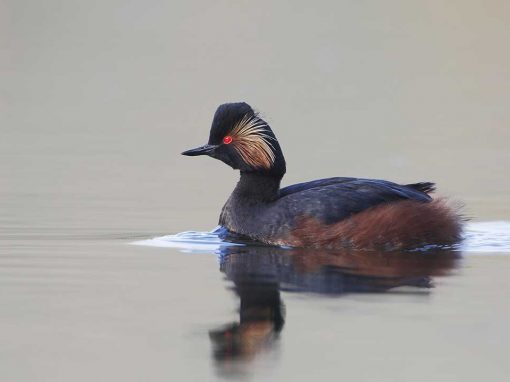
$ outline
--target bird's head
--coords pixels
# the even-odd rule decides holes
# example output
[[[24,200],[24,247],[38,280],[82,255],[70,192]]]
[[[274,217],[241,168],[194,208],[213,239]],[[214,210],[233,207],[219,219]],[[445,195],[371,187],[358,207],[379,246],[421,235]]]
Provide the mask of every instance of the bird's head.
[[[269,125],[245,102],[229,103],[221,105],[217,109],[213,119],[208,143],[197,148],[185,151],[183,155],[191,156],[206,155],[220,160],[232,167],[243,172],[253,172],[266,173],[276,176],[282,176],[285,172],[285,160],[277,140]]]

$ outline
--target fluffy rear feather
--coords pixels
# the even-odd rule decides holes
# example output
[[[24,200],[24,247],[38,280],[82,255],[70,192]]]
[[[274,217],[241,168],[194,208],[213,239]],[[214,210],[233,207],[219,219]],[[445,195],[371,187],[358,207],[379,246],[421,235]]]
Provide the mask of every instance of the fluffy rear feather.
[[[418,248],[427,245],[449,245],[457,243],[461,239],[462,227],[462,219],[456,208],[449,205],[445,199],[437,199],[430,202],[422,202],[411,200],[406,200],[379,205],[356,214],[335,224],[325,225],[313,218],[304,217],[299,222],[296,228],[292,231],[287,243],[293,246],[316,247],[370,249],[382,249],[386,250]]]

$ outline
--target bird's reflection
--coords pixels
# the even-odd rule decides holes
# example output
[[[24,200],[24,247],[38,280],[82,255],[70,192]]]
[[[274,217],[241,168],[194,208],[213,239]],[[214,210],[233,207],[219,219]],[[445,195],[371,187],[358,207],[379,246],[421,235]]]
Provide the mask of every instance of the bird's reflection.
[[[224,247],[220,256],[220,269],[233,284],[235,291],[240,298],[240,311],[239,322],[211,331],[210,335],[214,349],[214,358],[220,363],[225,364],[232,360],[249,359],[256,355],[260,350],[270,347],[278,337],[283,328],[285,311],[280,295],[280,291],[324,294],[340,296],[347,293],[379,293],[393,291],[400,286],[399,292],[414,292],[432,287],[432,277],[446,275],[457,265],[458,253],[446,250],[419,252],[396,252],[328,251],[312,249],[288,249],[264,246]]]

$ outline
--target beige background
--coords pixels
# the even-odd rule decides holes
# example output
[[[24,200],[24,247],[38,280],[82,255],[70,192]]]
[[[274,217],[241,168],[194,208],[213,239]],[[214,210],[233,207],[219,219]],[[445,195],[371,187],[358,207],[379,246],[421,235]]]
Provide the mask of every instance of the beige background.
[[[180,151],[206,142],[213,111],[221,102],[245,100],[261,111],[276,132],[288,161],[288,173],[284,184],[331,176],[376,177],[402,182],[437,181],[440,192],[466,202],[466,214],[477,220],[510,220],[510,49],[510,2],[502,0],[402,1],[152,1],[0,0],[0,343],[0,370],[8,381],[77,381],[206,380],[218,378],[211,361],[207,330],[235,319],[238,302],[223,280],[213,256],[186,256],[173,250],[133,247],[125,244],[135,239],[188,230],[207,230],[215,227],[219,212],[238,176],[222,163],[206,158],[182,158]],[[503,380],[508,374],[508,268],[506,257],[466,257],[456,277],[440,280],[429,297],[386,295],[335,299],[283,294],[288,320],[277,350],[247,366],[242,375],[247,380],[281,380],[339,379],[404,381]]]
[[[510,7],[507,1],[470,1],[310,2],[290,1],[265,2],[225,1],[214,2],[70,1],[2,1],[2,115],[0,149],[1,196],[8,214],[15,214],[28,225],[67,222],[85,227],[86,211],[105,205],[118,208],[116,219],[128,220],[141,214],[153,221],[150,226],[133,223],[133,228],[166,231],[211,228],[238,175],[217,161],[179,157],[180,151],[206,141],[213,112],[218,104],[228,101],[246,100],[266,116],[282,144],[289,167],[285,184],[328,176],[353,176],[381,178],[404,182],[435,180],[441,192],[466,201],[468,214],[480,220],[509,218],[510,214],[508,169],[510,164],[510,55],[506,45],[510,32]],[[114,228],[118,223],[105,215],[101,221],[105,227]],[[37,212],[38,221],[26,211]]]

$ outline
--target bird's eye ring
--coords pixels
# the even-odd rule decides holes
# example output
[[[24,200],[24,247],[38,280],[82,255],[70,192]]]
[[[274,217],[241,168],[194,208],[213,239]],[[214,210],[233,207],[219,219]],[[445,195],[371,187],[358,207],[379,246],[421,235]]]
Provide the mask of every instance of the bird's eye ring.
[[[226,136],[223,138],[223,142],[224,144],[228,144],[232,143],[232,139],[233,140],[231,136]]]

